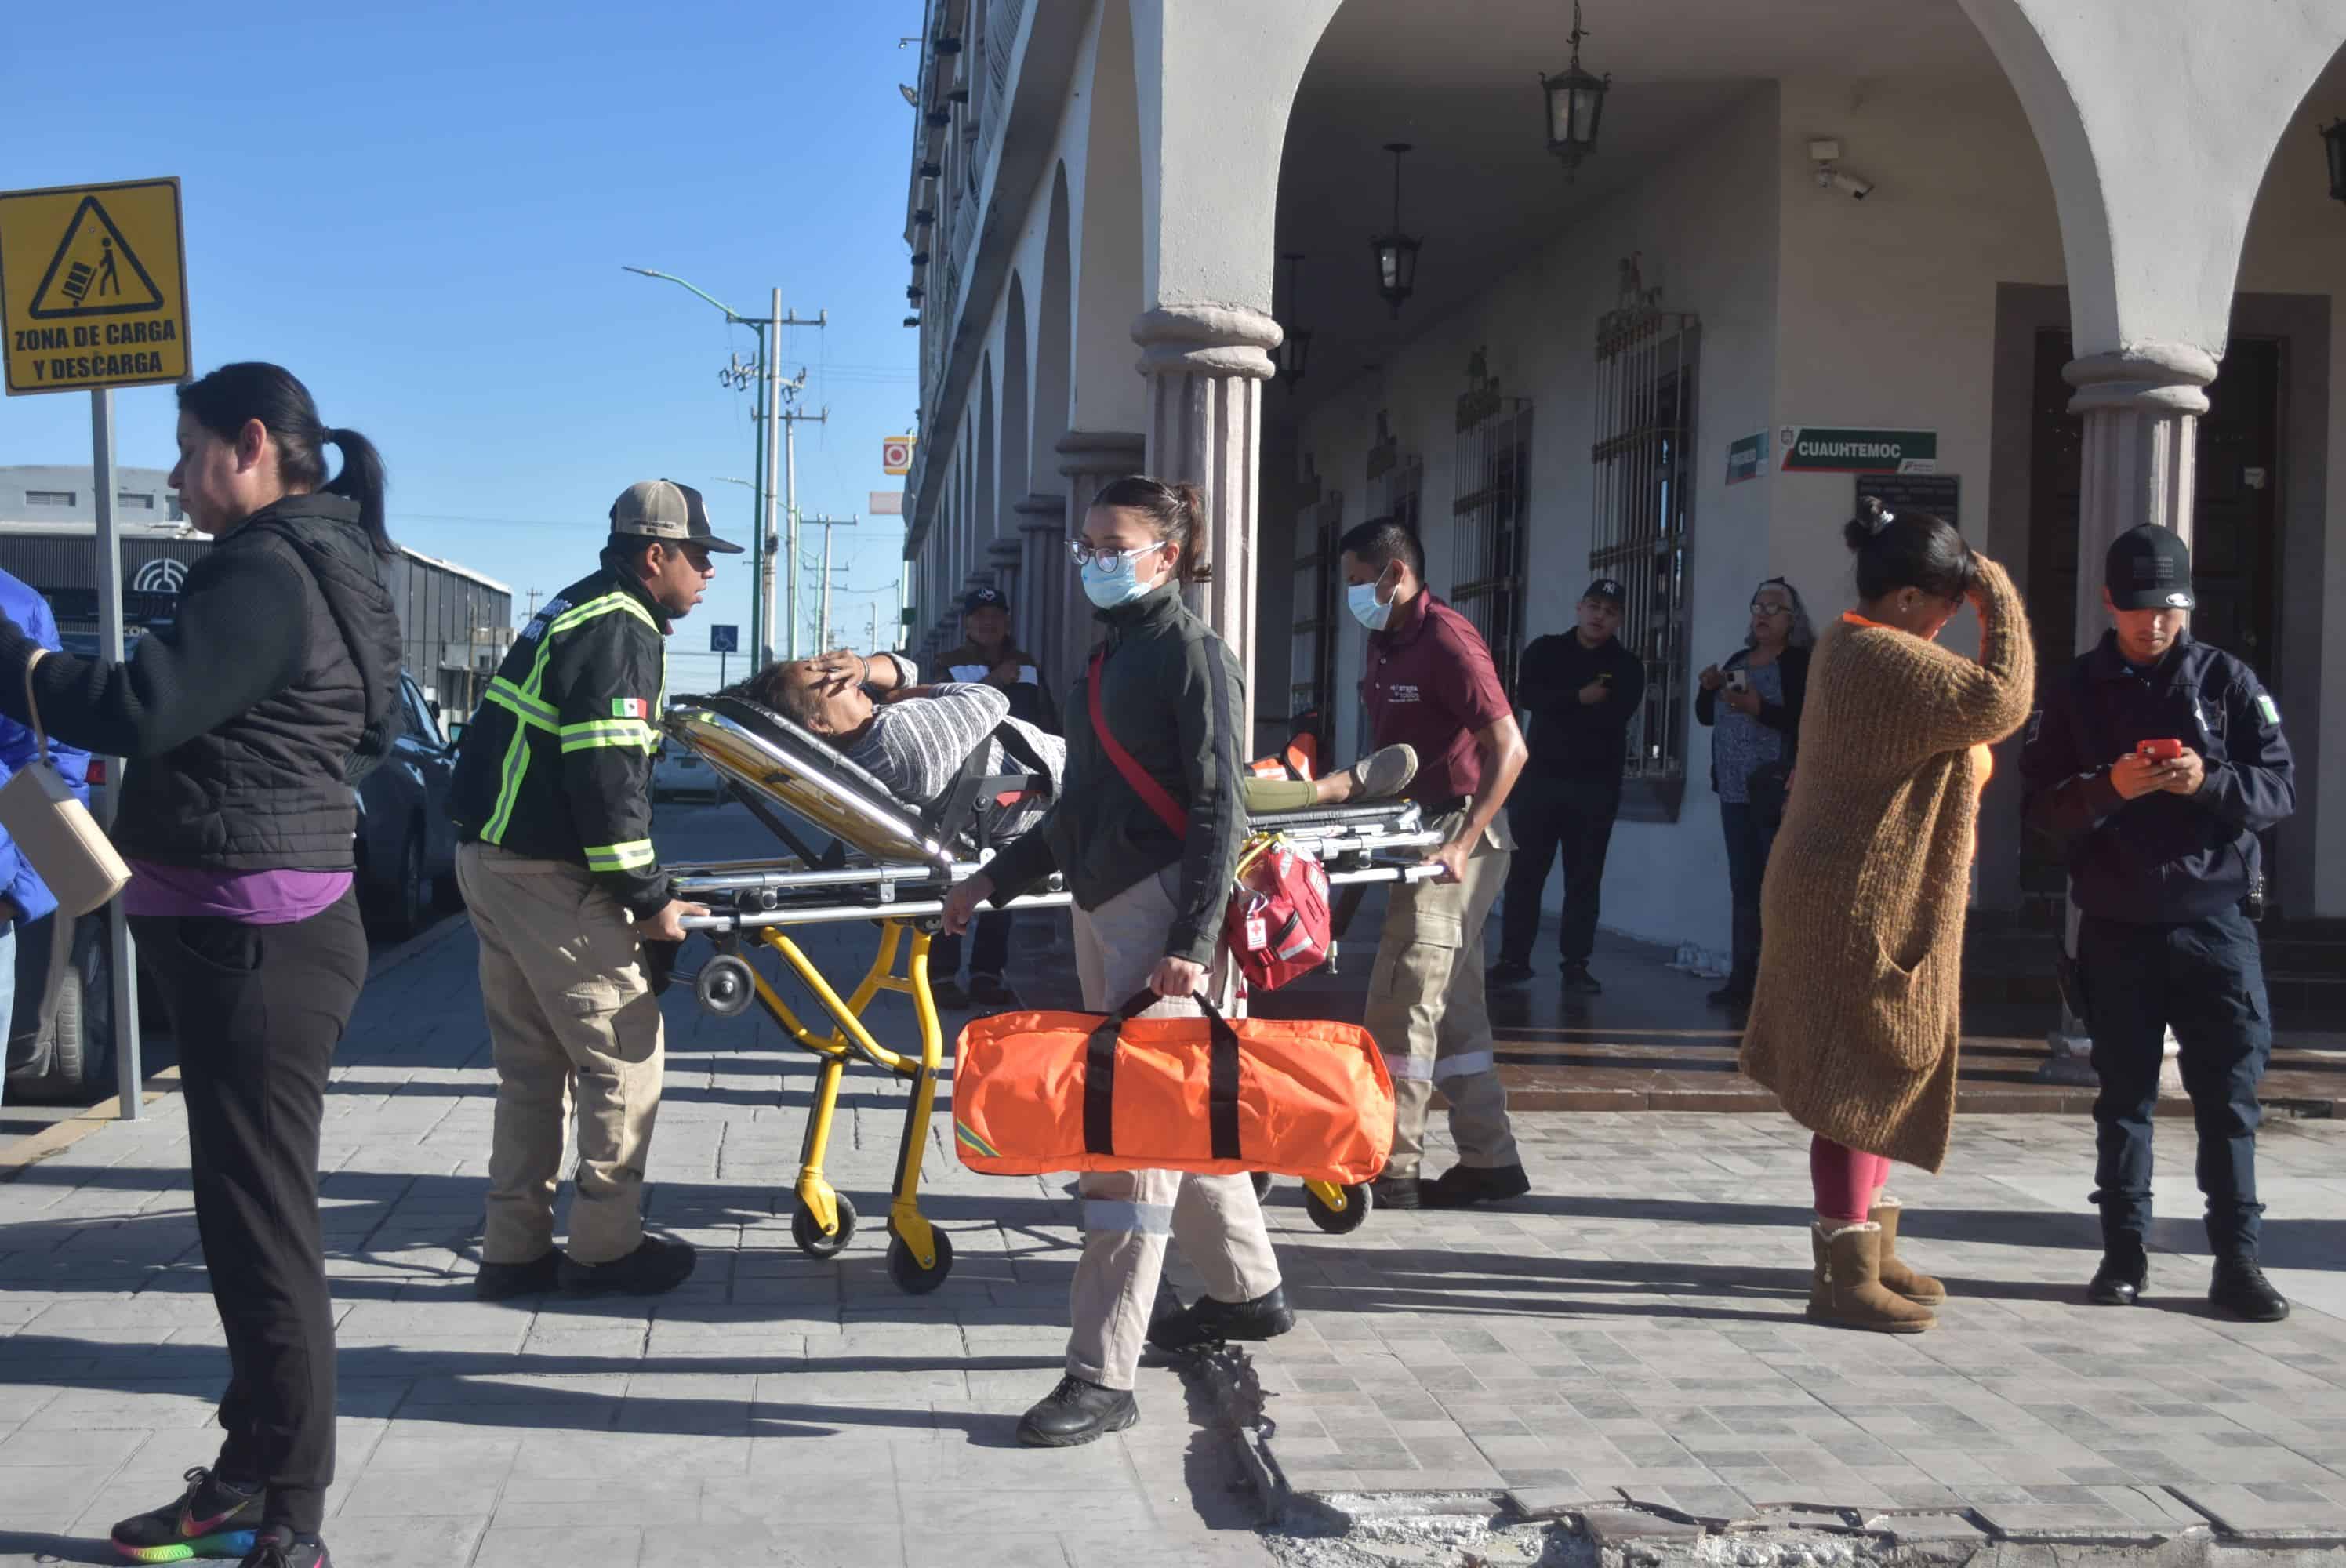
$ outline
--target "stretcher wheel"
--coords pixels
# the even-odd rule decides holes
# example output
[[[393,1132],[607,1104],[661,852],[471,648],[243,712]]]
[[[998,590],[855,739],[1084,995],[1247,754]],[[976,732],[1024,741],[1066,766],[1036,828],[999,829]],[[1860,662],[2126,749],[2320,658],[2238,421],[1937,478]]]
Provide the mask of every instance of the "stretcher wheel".
[[[1260,1201],[1268,1196],[1274,1185],[1274,1177],[1271,1173],[1264,1172],[1250,1173],[1250,1178],[1256,1197]]]
[[[1366,1184],[1343,1186],[1340,1188],[1346,1205],[1341,1211],[1331,1207],[1308,1185],[1305,1190],[1305,1206],[1311,1220],[1321,1229],[1331,1234],[1348,1234],[1359,1228],[1368,1218],[1372,1204],[1371,1187]]]
[[[791,1224],[792,1237],[801,1252],[813,1258],[830,1258],[842,1251],[852,1237],[858,1219],[856,1211],[846,1195],[834,1193],[833,1197],[837,1218],[837,1229],[830,1235],[824,1234],[811,1210],[801,1197],[795,1205]]]
[[[932,1236],[936,1253],[934,1267],[924,1270],[906,1243],[900,1237],[892,1237],[886,1257],[888,1269],[896,1285],[908,1294],[925,1294],[934,1291],[944,1282],[953,1267],[953,1250],[947,1233],[932,1228]]]
[[[719,1017],[733,1017],[746,1012],[756,995],[753,972],[744,959],[725,953],[709,959],[699,971],[696,982],[696,994],[702,1007]]]

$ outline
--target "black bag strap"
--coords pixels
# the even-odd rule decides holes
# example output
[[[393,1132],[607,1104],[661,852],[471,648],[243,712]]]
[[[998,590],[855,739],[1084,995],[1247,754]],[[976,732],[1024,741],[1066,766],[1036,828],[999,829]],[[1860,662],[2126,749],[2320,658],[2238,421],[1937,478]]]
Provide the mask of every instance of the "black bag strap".
[[[975,841],[983,800],[991,796],[1013,788],[1048,794],[1051,785],[1049,769],[1040,755],[1006,720],[991,732],[987,739],[1001,744],[1007,758],[1029,771],[1015,775],[992,773],[987,768],[992,748],[984,741],[971,749],[953,784],[923,817],[923,827],[943,840],[953,840],[966,835]]]
[[[1117,1049],[1121,1025],[1160,1000],[1153,991],[1143,990],[1093,1030],[1086,1042],[1084,1127],[1086,1153],[1096,1156],[1114,1156],[1113,1116]],[[1209,1141],[1212,1159],[1240,1159],[1239,1111],[1240,1071],[1240,1044],[1234,1028],[1201,993],[1194,998],[1209,1025]]]

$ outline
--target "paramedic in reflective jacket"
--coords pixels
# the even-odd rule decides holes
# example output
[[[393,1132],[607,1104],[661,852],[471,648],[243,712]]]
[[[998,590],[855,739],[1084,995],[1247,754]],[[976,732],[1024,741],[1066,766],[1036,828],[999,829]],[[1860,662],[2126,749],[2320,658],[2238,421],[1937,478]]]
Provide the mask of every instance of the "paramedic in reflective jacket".
[[[2151,1216],[2152,1134],[2166,1033],[2173,1028],[2198,1136],[2198,1176],[2215,1264],[2208,1299],[2228,1315],[2252,1321],[2280,1320],[2289,1308],[2257,1265],[2260,1213],[2253,1168],[2259,1088],[2272,1037],[2259,944],[2249,912],[2262,898],[2259,833],[2289,818],[2294,808],[2293,767],[2278,706],[2242,660],[2193,640],[2186,628],[2193,603],[2188,547],[2174,532],[2147,524],[2120,535],[2106,554],[2105,601],[2115,628],[2067,670],[2051,675],[2022,754],[2028,821],[2063,850],[2080,920],[2076,958],[2098,1077],[2096,1192],[2106,1253],[2087,1292],[2096,1304],[2131,1305],[2147,1287],[2146,1234]]]
[[[644,1233],[640,1189],[661,1090],[663,1029],[644,943],[682,940],[681,916],[707,911],[675,899],[651,843],[650,782],[665,699],[665,643],[673,621],[696,606],[714,571],[710,554],[740,548],[712,536],[699,493],[664,479],[633,484],[615,504],[599,569],[557,594],[522,630],[462,738],[450,808],[461,833],[457,876],[480,942],[481,982],[499,1079],[482,1264],[474,1292],[490,1301],[545,1292],[658,1294],[684,1282],[695,1262],[688,1243]],[[574,1103],[577,1155],[566,1256],[554,1247],[554,1207],[568,1109]]]
[[[1066,702],[1066,783],[1043,823],[950,892],[943,916],[947,931],[964,930],[981,900],[1015,897],[1059,870],[1075,897],[1074,935],[1086,1009],[1101,1013],[1155,992],[1148,1016],[1195,1015],[1197,996],[1232,1003],[1234,967],[1219,936],[1249,817],[1244,801],[1239,672],[1230,650],[1180,600],[1201,533],[1202,502],[1195,487],[1134,476],[1109,483],[1091,504],[1077,548],[1086,589],[1107,630],[1103,658]],[[1020,1420],[1021,1441],[1053,1448],[1091,1441],[1137,1421],[1132,1387],[1143,1340],[1168,1352],[1224,1339],[1265,1339],[1292,1328],[1279,1269],[1249,1176],[1205,1176],[1159,1170],[1119,1170],[1082,1174],[1084,1242],[1071,1292],[1072,1329],[1064,1379]],[[1089,680],[1098,680],[1112,737],[1188,816],[1186,836],[1157,818],[1107,751],[1090,719]],[[1205,1278],[1206,1295],[1190,1307],[1151,1319],[1168,1235]]]

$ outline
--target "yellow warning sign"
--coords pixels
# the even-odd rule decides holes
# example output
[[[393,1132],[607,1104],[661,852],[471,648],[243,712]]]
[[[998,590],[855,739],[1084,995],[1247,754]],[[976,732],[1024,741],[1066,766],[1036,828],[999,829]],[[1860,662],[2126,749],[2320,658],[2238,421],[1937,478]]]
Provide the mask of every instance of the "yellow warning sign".
[[[0,351],[5,351],[5,391],[12,394],[178,382],[189,377],[191,365],[178,179],[169,178],[0,193]]]

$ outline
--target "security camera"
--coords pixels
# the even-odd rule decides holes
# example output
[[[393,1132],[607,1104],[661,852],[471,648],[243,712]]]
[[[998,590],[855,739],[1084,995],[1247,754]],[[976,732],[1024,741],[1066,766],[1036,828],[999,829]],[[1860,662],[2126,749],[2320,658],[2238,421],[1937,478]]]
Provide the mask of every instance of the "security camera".
[[[1847,171],[1837,169],[1831,171],[1829,181],[1831,188],[1846,192],[1854,199],[1864,200],[1873,189],[1872,184]]]

